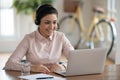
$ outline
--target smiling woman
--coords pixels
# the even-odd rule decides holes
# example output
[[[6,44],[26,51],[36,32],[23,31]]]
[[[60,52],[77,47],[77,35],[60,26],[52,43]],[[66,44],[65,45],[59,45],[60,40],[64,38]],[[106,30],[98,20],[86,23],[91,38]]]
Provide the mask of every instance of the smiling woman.
[[[11,70],[20,71],[21,69],[21,60],[23,60],[23,57],[26,57],[26,60],[30,62],[31,62],[31,71],[34,72],[41,72],[45,73],[52,72],[58,69],[58,70],[65,69],[59,63],[59,61],[61,57],[61,55],[64,55],[68,59],[69,51],[74,50],[74,49],[70,42],[63,33],[56,30],[58,27],[58,12],[56,8],[51,5],[47,4],[42,4],[44,5],[39,6],[36,11],[35,22],[35,23],[38,27],[39,28],[30,33],[25,35],[23,39],[16,48],[15,50],[6,63],[5,68],[7,70]]]

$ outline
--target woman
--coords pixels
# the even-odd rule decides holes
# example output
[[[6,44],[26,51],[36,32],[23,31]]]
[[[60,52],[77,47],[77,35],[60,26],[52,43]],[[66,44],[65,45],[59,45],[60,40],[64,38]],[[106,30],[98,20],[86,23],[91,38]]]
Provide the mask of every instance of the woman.
[[[26,56],[26,60],[31,62],[31,71],[36,72],[41,72],[46,73],[54,71],[61,68],[59,64],[56,63],[58,63],[60,59],[62,54],[66,57],[68,57],[69,51],[74,49],[68,40],[62,32],[59,32],[55,30],[58,28],[57,21],[58,17],[58,13],[56,9],[52,6],[47,4],[44,4],[37,9],[36,13],[36,17],[35,24],[38,25],[38,29],[35,31],[29,34],[27,34],[18,46],[12,55],[11,55],[6,64],[5,67],[6,70],[15,70],[19,71],[21,70],[21,66],[20,63],[24,56]]]

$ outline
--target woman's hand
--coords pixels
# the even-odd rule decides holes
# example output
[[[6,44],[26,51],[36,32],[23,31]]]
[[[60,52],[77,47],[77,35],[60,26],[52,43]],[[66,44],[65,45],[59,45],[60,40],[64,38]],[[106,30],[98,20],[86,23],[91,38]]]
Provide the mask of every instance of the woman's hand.
[[[63,65],[59,64],[55,64],[51,66],[50,71],[53,72],[59,70],[64,70],[65,69]]]
[[[42,65],[32,65],[31,68],[31,72],[40,72],[45,73],[49,73],[50,71],[46,66]]]

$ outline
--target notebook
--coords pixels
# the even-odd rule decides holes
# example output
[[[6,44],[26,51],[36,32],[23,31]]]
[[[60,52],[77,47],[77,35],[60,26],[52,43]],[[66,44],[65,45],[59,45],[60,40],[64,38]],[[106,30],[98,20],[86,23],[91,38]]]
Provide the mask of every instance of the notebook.
[[[96,48],[92,49],[82,49],[70,51],[70,53],[67,64],[67,68],[66,71],[56,71],[54,72],[63,76],[69,76],[80,75],[93,74],[102,73],[104,71],[104,67],[106,59],[107,53],[107,48]]]

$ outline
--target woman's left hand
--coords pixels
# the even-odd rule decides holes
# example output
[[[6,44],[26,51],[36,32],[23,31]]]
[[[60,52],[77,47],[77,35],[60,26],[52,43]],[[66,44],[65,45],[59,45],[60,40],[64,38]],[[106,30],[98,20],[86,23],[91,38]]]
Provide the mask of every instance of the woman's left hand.
[[[64,70],[64,69],[63,65],[59,64],[55,64],[50,67],[50,71],[53,72],[59,70]]]

